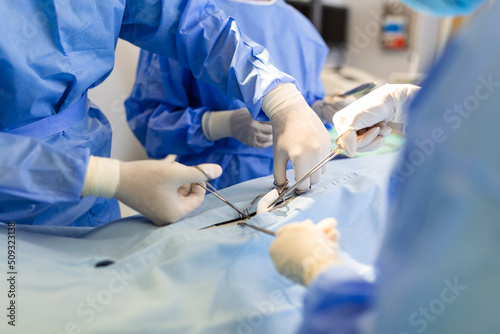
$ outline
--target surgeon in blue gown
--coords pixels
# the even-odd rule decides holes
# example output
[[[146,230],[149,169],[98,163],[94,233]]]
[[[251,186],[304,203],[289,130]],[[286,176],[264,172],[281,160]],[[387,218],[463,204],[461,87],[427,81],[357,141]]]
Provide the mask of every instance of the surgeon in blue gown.
[[[176,221],[200,205],[204,197],[204,190],[196,184],[219,176],[222,170],[215,164],[202,165],[205,174],[193,167],[168,163],[162,160],[151,161],[121,162],[110,158],[111,130],[109,122],[100,110],[87,99],[87,90],[101,83],[112,70],[117,39],[122,38],[144,49],[176,60],[193,72],[196,78],[210,83],[233,99],[243,100],[249,111],[255,115],[262,109],[271,120],[274,141],[274,155],[279,157],[275,170],[276,183],[285,183],[287,161],[292,160],[297,177],[303,175],[328,152],[330,144],[328,132],[298,90],[296,80],[274,66],[266,49],[243,34],[234,18],[227,16],[214,1],[189,0],[159,1],[31,0],[20,2],[1,2],[0,7],[0,30],[3,36],[0,42],[0,148],[0,221],[15,221],[19,224],[97,226],[120,217],[117,199],[132,207],[160,225]],[[320,171],[305,183],[304,187],[319,181],[321,175]]]
[[[214,85],[197,79],[195,73],[179,61],[143,50],[140,56],[135,85],[129,98],[125,103],[128,123],[150,157],[162,158],[169,154],[175,154],[179,162],[188,165],[195,165],[203,162],[218,163],[223,169],[223,176],[211,182],[217,188],[223,188],[247,180],[273,174],[272,131],[270,121],[264,112],[255,109],[251,115],[244,103],[217,89]],[[237,21],[238,25],[247,36],[267,49],[274,65],[280,70],[295,78],[305,99],[310,104],[324,97],[324,89],[319,76],[329,49],[310,21],[283,0],[271,1],[250,0],[246,1],[218,0],[216,4],[222,10]]]
[[[390,221],[377,263],[378,277],[374,283],[360,278],[342,262],[338,255],[335,222],[331,220],[315,225],[311,222],[295,223],[280,229],[270,251],[277,268],[283,274],[310,286],[305,301],[305,314],[301,333],[399,333],[497,333],[500,329],[500,290],[497,285],[500,280],[500,207],[500,155],[498,150],[500,114],[500,47],[499,32],[500,3],[493,1],[481,8],[471,22],[452,39],[410,106],[407,143],[392,179]],[[402,0],[408,5],[432,13],[445,15],[470,13],[485,1]],[[357,117],[346,118],[347,128],[372,119],[372,125],[385,121],[382,111],[394,102],[385,89],[366,98],[373,103],[371,107],[357,109]],[[341,144],[355,152],[355,140],[347,139]],[[356,107],[356,102],[347,107]]]

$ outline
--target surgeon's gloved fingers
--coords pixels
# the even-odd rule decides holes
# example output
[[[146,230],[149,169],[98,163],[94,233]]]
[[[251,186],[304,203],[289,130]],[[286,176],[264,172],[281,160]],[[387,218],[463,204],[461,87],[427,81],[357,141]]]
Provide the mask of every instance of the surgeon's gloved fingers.
[[[256,142],[254,146],[255,147],[260,148],[264,148],[268,147],[272,145],[272,133],[268,133],[263,132],[256,134]]]
[[[309,284],[311,280],[319,274],[323,269],[332,264],[341,262],[339,255],[338,245],[330,240],[326,234],[318,227],[313,224],[310,220],[306,220],[305,222],[293,223],[279,229],[276,233],[276,238],[272,243],[270,249],[270,254],[275,266],[280,273],[301,284]]]
[[[323,230],[325,233],[335,228],[338,224],[337,220],[334,218],[328,217],[330,218],[326,218],[321,221],[316,225],[319,229]]]
[[[380,132],[379,135],[386,136],[392,131],[392,128],[389,126],[388,126],[386,122],[380,122],[374,125],[375,126],[380,128]],[[360,131],[358,131],[358,134],[360,134]],[[370,128],[366,128],[364,129],[368,129]]]
[[[388,126],[385,124],[384,124],[380,126],[380,131],[379,135],[385,137],[389,135],[392,131],[392,128]]]
[[[271,142],[272,144],[272,133],[258,133],[257,135],[256,133],[256,137],[259,141],[266,142]]]
[[[316,225],[317,228],[321,230],[326,235],[329,240],[334,242],[338,241],[339,236],[339,232],[336,228],[337,224],[337,220],[333,218],[325,218]]]
[[[321,169],[321,174],[325,174],[327,170],[327,164],[325,164]]]
[[[330,145],[323,147],[318,151],[320,152],[308,157],[308,154],[304,154],[301,160],[294,159],[295,161],[292,159],[294,169],[295,181],[299,180],[311,170],[318,163],[329,154]],[[309,191],[312,185],[318,183],[321,179],[322,174],[323,174],[327,167],[326,164],[322,168],[313,173],[310,177],[305,179],[300,183],[296,189],[296,193],[301,193]]]
[[[328,239],[333,242],[337,242],[339,238],[340,234],[339,230],[333,229],[326,232],[325,233]]]
[[[362,148],[358,149],[358,152],[368,152],[373,151],[381,147],[385,141],[385,137],[379,136],[378,137],[371,142],[371,143],[366,146]]]
[[[304,226],[308,226],[313,227],[314,223],[309,219],[307,219],[301,222],[297,222],[289,224],[280,228],[276,231],[276,236],[279,236],[289,232],[300,231]]]
[[[266,148],[272,146],[272,139],[268,141],[260,141],[254,146],[257,148]]]
[[[184,180],[191,181],[186,183],[193,183],[204,182],[215,179],[219,177],[222,173],[222,167],[217,164],[207,163],[204,164],[200,164],[196,167],[192,167],[191,171],[191,175],[185,177]],[[200,174],[204,176],[202,178]],[[201,173],[200,169],[203,171]],[[194,179],[189,179],[192,177]],[[207,179],[208,176],[208,180]]]
[[[205,190],[199,186],[192,184],[183,186],[177,191],[178,197],[177,205],[178,213],[177,217],[173,216],[173,222],[179,220],[187,214],[202,204],[205,194]]]
[[[252,124],[253,129],[256,137],[259,138],[272,138],[272,126],[270,122],[264,122],[254,121]]]
[[[283,184],[285,180],[286,163],[291,159],[293,166],[296,180],[301,178],[328,153],[330,146],[330,137],[324,125],[316,114],[309,106],[295,85],[289,83],[285,84],[280,84],[264,97],[262,103],[262,108],[271,121],[273,126],[273,152],[275,161],[274,168],[275,181],[279,184]],[[309,178],[298,187],[298,191],[305,191],[309,189],[310,181]]]
[[[318,176],[315,176],[311,175],[311,177],[305,179],[299,184],[295,190],[296,194],[301,194],[307,192],[311,189],[311,179],[316,180],[318,179]],[[307,171],[307,167],[302,169],[300,167],[296,167],[296,165],[294,165],[294,169],[295,179],[296,182],[302,178],[302,176],[306,174],[308,170]]]
[[[338,138],[338,142],[342,149],[345,153],[347,156],[352,157],[355,155],[357,148],[357,136],[356,131],[348,131],[340,134]]]
[[[319,152],[311,156],[310,157],[308,153],[304,153],[302,159],[298,160],[299,159],[292,159],[295,177],[295,181],[297,181],[305,175],[320,161],[329,153],[329,146],[319,148]],[[298,186],[296,189],[296,193],[301,193],[309,191],[311,186],[312,185],[317,183],[321,180],[322,170],[318,170],[308,178],[304,179]]]
[[[364,147],[368,145],[379,135],[380,131],[380,127],[376,126],[366,130],[360,137],[357,141],[357,149],[359,152],[359,149]],[[360,130],[358,133],[361,132]]]
[[[269,207],[270,204],[276,200],[279,196],[277,189],[273,189],[268,193],[258,202],[257,209],[257,214],[263,213],[268,211]]]
[[[204,196],[206,193],[205,186],[206,188],[206,181],[205,183],[201,183],[204,187],[200,186],[200,183],[192,184],[191,184],[189,188],[190,190],[190,194],[192,194],[198,196]]]
[[[318,171],[312,174],[310,178],[310,185],[312,185],[316,184],[321,180],[322,170],[318,170]]]
[[[194,184],[204,182],[209,178],[216,178],[221,174],[222,170],[220,166],[213,164],[204,164],[199,166],[205,171],[203,172],[194,167],[190,167],[174,162],[173,163],[163,160],[146,160],[140,161],[124,162],[120,164],[120,179],[116,193],[114,197],[139,212],[158,225],[163,225],[177,221],[196,208],[202,203],[205,193],[202,187]]]
[[[202,120],[202,129],[207,139],[213,141],[228,137],[232,137],[241,142],[249,146],[260,148],[264,148],[271,145],[272,135],[272,127],[271,122],[255,121],[252,116],[246,108],[239,109],[204,113]]]
[[[259,130],[262,133],[272,135],[272,125],[270,121],[256,121],[255,124],[257,125],[255,125]]]
[[[186,210],[191,211],[190,208],[194,207],[198,207],[203,202],[206,191],[200,186],[196,184],[188,184],[179,188],[178,193],[181,202],[186,208]]]
[[[178,163],[174,164],[176,170],[172,170],[172,180],[171,182],[172,192],[165,194],[165,201],[169,201],[169,208],[168,221],[161,218],[150,218],[156,225],[164,225],[165,221],[171,223],[179,220],[199,206],[203,202],[205,194],[205,190],[195,183],[204,183],[209,178],[210,180],[219,177],[222,173],[222,168],[216,164],[201,164],[196,167],[189,167]],[[175,189],[175,195],[172,193]],[[202,173],[200,169],[204,171]]]
[[[197,195],[200,194],[204,195],[207,191],[201,186],[200,185],[201,183],[204,187],[207,184],[204,182],[200,182],[198,183],[192,184],[188,184],[181,186],[178,190],[178,192],[179,196],[183,196],[185,197],[190,195],[193,194]]]
[[[256,139],[260,141],[272,141],[272,133],[262,132],[257,132],[255,135]]]
[[[230,111],[229,124],[229,136],[236,139],[242,143],[252,147],[263,148],[270,146],[272,138],[272,127],[271,122],[255,121],[250,113],[246,108]],[[217,126],[213,126],[210,128],[218,128]]]
[[[180,196],[186,196],[190,194],[191,192],[191,184],[187,184],[189,185],[184,185],[179,188],[178,191],[177,191]]]
[[[289,158],[283,154],[279,153],[278,153],[274,155],[273,166],[273,173],[276,185],[281,185],[285,184],[287,180],[286,173],[286,169]]]

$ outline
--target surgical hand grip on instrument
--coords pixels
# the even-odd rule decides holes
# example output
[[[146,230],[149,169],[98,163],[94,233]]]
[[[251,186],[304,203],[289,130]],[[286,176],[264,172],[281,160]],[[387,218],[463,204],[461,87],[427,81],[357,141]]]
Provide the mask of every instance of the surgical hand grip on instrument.
[[[292,162],[296,178],[299,179],[327,154],[330,149],[330,136],[323,123],[307,103],[304,98],[293,84],[281,84],[265,96],[262,102],[262,108],[270,119],[273,127],[273,153],[274,163],[273,170],[275,181],[279,184],[283,184],[286,180],[286,167],[289,160]],[[321,175],[327,169],[323,169],[308,177],[301,185],[300,190],[307,190],[311,184],[319,182]]]
[[[158,225],[176,222],[203,203],[205,192],[197,183],[206,181],[207,177],[195,168],[186,166],[179,163],[160,160],[145,160],[145,161],[120,162],[120,179],[115,198],[141,213]],[[223,169],[217,164],[204,164],[200,165],[211,178],[215,178],[221,175]]]
[[[421,88],[413,85],[396,85],[386,84],[354,102],[334,115],[333,121],[338,134],[344,134],[348,128],[353,128],[359,131],[365,128],[366,132],[361,133],[361,138],[357,139],[355,133],[349,133],[340,140],[340,145],[347,155],[351,157],[358,151],[370,151],[376,149],[382,145],[386,136],[391,132],[391,128],[386,124],[390,122],[399,123],[404,123],[405,115],[410,103]]]
[[[282,191],[279,195],[268,207],[268,209],[272,207],[284,199],[289,194],[293,191],[297,192],[296,189],[299,189],[298,186],[311,175],[322,168],[328,162],[337,156],[342,150],[340,144],[340,139],[348,133],[351,132],[356,132],[354,128],[348,128],[345,133],[337,137],[336,141],[337,147],[335,148],[319,162],[292,186]],[[361,135],[356,138],[361,138]]]

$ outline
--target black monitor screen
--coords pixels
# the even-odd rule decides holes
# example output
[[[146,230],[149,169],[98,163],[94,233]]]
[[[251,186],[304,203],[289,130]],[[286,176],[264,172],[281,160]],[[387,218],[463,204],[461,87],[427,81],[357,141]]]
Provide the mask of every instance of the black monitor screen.
[[[322,15],[321,34],[326,43],[330,45],[341,46],[345,46],[347,38],[347,21],[348,13],[347,8],[341,7],[327,6],[323,5],[322,8]]]
[[[340,7],[325,5],[320,5],[321,15],[321,23],[319,31],[326,43],[330,46],[338,46],[340,47],[345,46],[347,37],[347,31],[348,9],[344,7]],[[320,26],[314,23],[313,18],[313,5],[312,1],[286,0],[287,3],[299,11],[311,21],[316,26]]]
[[[312,15],[311,6],[310,2],[300,1],[286,0],[287,3],[296,9],[300,12],[310,20],[312,20]]]

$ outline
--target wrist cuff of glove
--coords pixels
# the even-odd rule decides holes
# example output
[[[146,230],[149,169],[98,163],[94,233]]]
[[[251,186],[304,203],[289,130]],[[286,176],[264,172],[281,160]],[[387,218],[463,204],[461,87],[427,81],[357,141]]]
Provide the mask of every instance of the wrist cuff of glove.
[[[118,186],[120,174],[120,161],[115,159],[90,156],[86,174],[82,191],[82,196],[90,196],[112,198],[115,194]]]
[[[307,286],[322,272],[327,268],[333,265],[340,265],[343,263],[338,259],[327,259],[329,260],[319,261],[317,262],[307,268],[306,267],[304,278],[304,285]]]
[[[282,110],[288,106],[301,100],[303,100],[303,97],[294,84],[290,83],[283,83],[285,84],[280,84],[270,92],[265,95],[262,101],[262,108],[265,113],[268,117],[270,119],[281,110]]]
[[[230,120],[230,116],[232,111],[220,111],[216,112],[205,112],[202,119],[202,129],[205,136],[208,140],[213,141],[232,136],[231,135]]]

